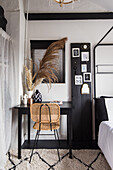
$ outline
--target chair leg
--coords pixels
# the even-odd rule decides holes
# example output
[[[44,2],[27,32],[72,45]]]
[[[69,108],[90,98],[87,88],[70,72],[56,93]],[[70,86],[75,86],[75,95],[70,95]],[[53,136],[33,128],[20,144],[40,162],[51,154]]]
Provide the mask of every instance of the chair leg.
[[[56,128],[57,139],[58,137],[59,149],[60,147],[60,143],[58,131]]]
[[[33,152],[38,141],[39,137],[39,135],[40,131],[37,130],[35,138],[34,145],[30,156],[30,160],[29,162],[30,164],[33,154]]]
[[[57,151],[59,162],[60,160],[60,156],[58,146],[57,147]],[[55,140],[57,140],[56,135],[55,129],[54,132]],[[58,140],[59,142],[59,139]]]

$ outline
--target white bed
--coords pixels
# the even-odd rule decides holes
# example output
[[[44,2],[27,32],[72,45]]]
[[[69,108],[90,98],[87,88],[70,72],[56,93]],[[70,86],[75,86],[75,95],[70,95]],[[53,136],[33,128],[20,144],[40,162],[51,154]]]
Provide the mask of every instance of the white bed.
[[[113,170],[113,122],[109,121],[105,121],[101,122],[101,123],[99,127],[99,132],[98,141],[98,145],[102,151],[105,157],[109,164],[112,169]]]
[[[105,104],[108,116],[108,121],[102,121],[100,124],[99,128],[98,141],[98,145],[102,151],[105,157],[109,164],[112,169],[113,170],[113,98],[109,99],[111,98],[107,99],[105,99]]]

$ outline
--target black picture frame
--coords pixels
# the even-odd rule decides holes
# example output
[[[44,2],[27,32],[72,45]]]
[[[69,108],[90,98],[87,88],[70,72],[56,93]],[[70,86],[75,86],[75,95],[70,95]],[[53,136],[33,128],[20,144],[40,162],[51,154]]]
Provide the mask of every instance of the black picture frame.
[[[80,57],[80,48],[72,48],[72,57]]]
[[[42,51],[47,49],[50,44],[58,40],[30,40],[31,52],[31,57],[34,62],[34,51],[37,50],[42,50]],[[58,78],[58,82],[51,82],[54,83],[65,83],[65,45],[63,49],[61,49],[62,53],[62,57],[61,55],[62,59],[62,70],[59,74],[55,72],[55,74],[56,74]],[[42,83],[48,83],[48,80],[45,79]],[[35,73],[35,68],[33,68],[33,72]]]
[[[91,73],[89,72],[85,72],[87,73],[83,73],[84,81],[85,82],[91,82]]]

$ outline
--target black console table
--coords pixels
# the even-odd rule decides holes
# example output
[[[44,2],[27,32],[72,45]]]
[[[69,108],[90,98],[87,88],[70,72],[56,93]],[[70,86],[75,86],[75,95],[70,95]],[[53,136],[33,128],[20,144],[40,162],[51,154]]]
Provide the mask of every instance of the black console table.
[[[28,142],[30,142],[30,106],[28,105],[18,105],[13,108],[18,110],[18,159],[22,158],[21,157],[21,139],[22,131],[21,133],[22,129],[22,115],[23,115],[27,114],[28,116]],[[60,105],[60,109],[61,115],[67,115],[67,140],[69,140],[69,158],[72,158],[72,147],[71,143],[72,139],[72,126],[71,128],[72,122],[72,116],[71,109],[72,111],[72,106],[71,102],[62,102],[64,103]]]

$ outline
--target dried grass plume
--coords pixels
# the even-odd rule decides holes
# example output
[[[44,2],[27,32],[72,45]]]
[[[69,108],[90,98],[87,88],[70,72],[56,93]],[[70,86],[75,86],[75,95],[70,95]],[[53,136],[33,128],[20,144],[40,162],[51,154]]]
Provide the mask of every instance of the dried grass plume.
[[[32,59],[27,59],[28,63],[28,66],[24,66],[25,70],[26,82],[26,86],[27,90],[34,90],[37,85],[45,79],[47,79],[50,86],[48,87],[51,87],[51,83],[54,82],[58,81],[58,77],[56,76],[54,72],[58,72],[58,59],[59,57],[58,52],[59,50],[64,48],[65,43],[67,40],[68,39],[66,37],[62,39],[52,43],[47,49],[44,56],[43,57],[41,61],[40,59],[39,67],[39,69],[36,63],[33,63]],[[33,76],[33,64],[35,64],[36,66],[36,71]]]

